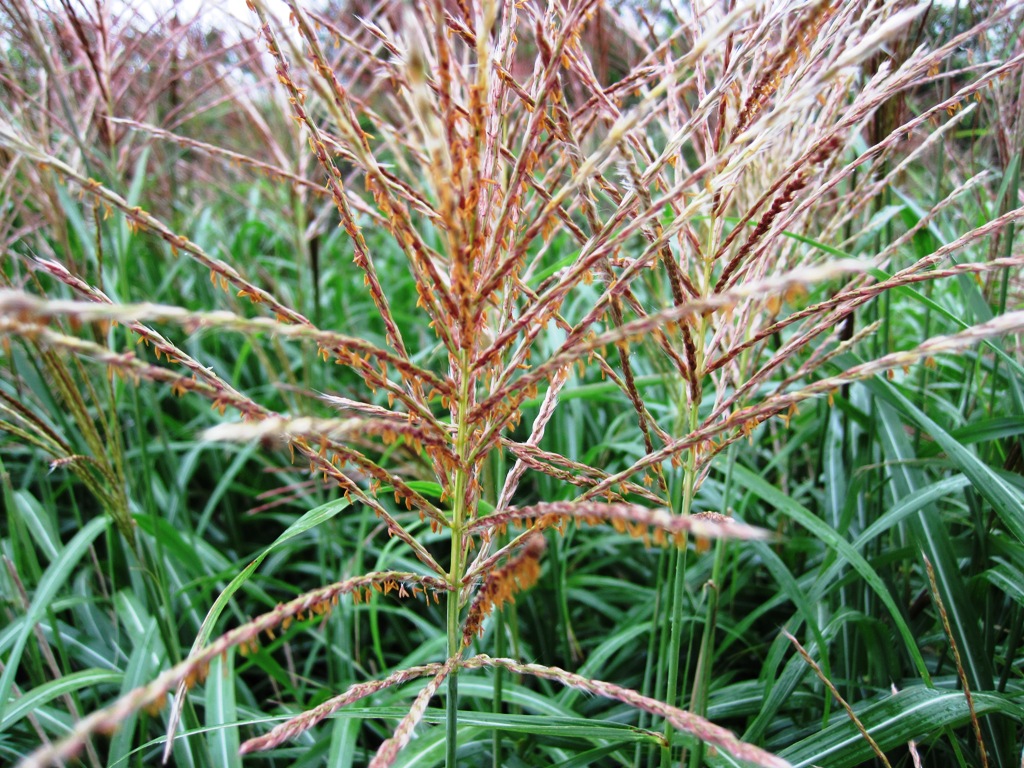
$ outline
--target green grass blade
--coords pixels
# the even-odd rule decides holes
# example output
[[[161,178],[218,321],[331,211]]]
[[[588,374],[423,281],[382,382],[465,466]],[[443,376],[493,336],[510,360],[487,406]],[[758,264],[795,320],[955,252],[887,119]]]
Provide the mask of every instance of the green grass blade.
[[[112,521],[107,517],[101,517],[93,520],[83,527],[61,551],[58,557],[47,569],[40,580],[26,615],[24,624],[10,652],[5,660],[5,668],[0,679],[0,719],[4,718],[9,705],[12,687],[22,654],[35,626],[43,617],[57,593],[69,578],[81,559],[97,536],[106,530]]]
[[[220,594],[207,614],[193,646],[193,650],[203,647],[209,639],[215,627],[216,622],[230,599],[255,571],[267,556],[286,542],[308,531],[335,516],[350,505],[349,500],[344,498],[331,501],[307,512],[288,528],[268,547],[255,558],[233,578]]]
[[[352,768],[355,764],[355,754],[361,722],[357,720],[336,719],[332,728],[330,749],[327,760],[328,768]]]
[[[134,647],[126,667],[119,695],[125,695],[131,691],[146,684],[155,674],[154,648],[160,642],[156,619],[149,618],[144,625],[141,642]],[[138,713],[133,713],[122,721],[121,725],[112,737],[108,757],[108,766],[126,765],[132,751],[138,717]]]
[[[26,692],[19,698],[13,701],[0,722],[0,734],[10,729],[19,721],[56,698],[72,692],[87,690],[103,685],[116,685],[121,682],[123,677],[121,673],[100,669],[88,669],[66,675],[58,679],[43,684]]]
[[[240,768],[241,764],[239,731],[237,727],[238,719],[235,697],[234,653],[229,653],[224,657],[217,657],[211,664],[205,687],[206,726],[209,730],[206,739],[212,765],[218,768]]]
[[[1024,542],[1024,496],[1002,477],[979,459],[975,453],[956,440],[945,430],[910,401],[891,383],[879,376],[865,382],[875,396],[896,408],[913,424],[925,432],[941,446],[952,463],[971,480],[973,487],[990,503],[1005,526],[1020,541]]]
[[[868,732],[884,752],[903,745],[910,741],[924,739],[948,727],[958,727],[970,722],[970,711],[962,692],[940,691],[916,685],[861,709],[856,713]],[[838,721],[817,733],[778,753],[798,768],[823,765],[832,768],[850,768],[870,760],[874,755],[870,746],[850,720]],[[993,714],[1008,715],[1020,721],[1024,718],[1024,707],[1010,697],[990,693],[974,694],[975,709],[978,715]]]
[[[928,671],[913,634],[884,582],[876,571],[856,549],[833,529],[815,516],[805,507],[778,489],[769,484],[761,477],[743,466],[737,465],[732,470],[737,483],[775,507],[779,511],[814,534],[820,541],[849,563],[879,597],[887,609],[897,631],[904,640],[905,648],[923,678],[928,678]]]

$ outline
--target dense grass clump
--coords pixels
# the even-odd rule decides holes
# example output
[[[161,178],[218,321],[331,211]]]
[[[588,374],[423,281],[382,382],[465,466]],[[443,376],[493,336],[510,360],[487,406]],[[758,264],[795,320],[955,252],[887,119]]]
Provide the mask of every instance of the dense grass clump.
[[[898,2],[720,3],[480,2],[287,3],[287,13],[252,0],[248,19],[137,12],[123,4],[0,2],[0,417],[3,517],[0,521],[0,764],[342,766],[1019,765],[1024,706],[1021,654],[1024,595],[1024,319],[1021,164],[1024,141],[1024,7],[994,2],[947,9]]]

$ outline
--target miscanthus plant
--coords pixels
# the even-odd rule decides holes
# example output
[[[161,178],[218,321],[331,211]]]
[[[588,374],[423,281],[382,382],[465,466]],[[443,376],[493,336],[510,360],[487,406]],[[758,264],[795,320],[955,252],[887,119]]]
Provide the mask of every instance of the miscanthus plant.
[[[5,431],[4,594],[9,623],[0,636],[0,750],[19,765],[152,763],[160,753],[180,764],[236,764],[240,754],[264,753],[267,764],[354,764],[856,765],[946,734],[935,759],[1008,765],[1018,762],[1020,576],[1024,518],[1019,475],[1022,398],[1020,282],[1021,8],[999,3],[943,21],[929,5],[869,2],[630,4],[511,2],[289,4],[286,18],[251,0],[253,34],[235,42],[170,15],[148,27],[113,6],[47,8],[5,1],[0,158],[4,161],[1,426]],[[216,547],[241,540],[219,506],[249,460],[271,470],[284,459],[310,472],[278,489],[260,513],[292,500],[309,510],[231,560]],[[211,499],[195,520],[186,507],[200,461],[210,461]],[[573,599],[586,598],[607,623],[605,643],[585,635]],[[527,621],[511,603],[547,577],[555,586]],[[523,622],[558,624],[556,642],[531,648]],[[966,584],[975,577],[997,589],[979,611]],[[409,622],[422,646],[394,640],[394,622]],[[117,635],[112,666],[99,661],[105,631]],[[189,736],[207,730],[206,753],[178,735],[183,718]],[[636,590],[613,610],[599,591]],[[162,480],[160,452],[181,458]],[[38,463],[67,479],[55,491]],[[714,722],[716,704],[742,738]],[[297,543],[314,530],[314,556]]]

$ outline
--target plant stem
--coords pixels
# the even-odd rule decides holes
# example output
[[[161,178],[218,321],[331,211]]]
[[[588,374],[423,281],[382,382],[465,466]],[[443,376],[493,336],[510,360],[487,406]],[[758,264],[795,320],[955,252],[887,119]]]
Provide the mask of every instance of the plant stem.
[[[708,599],[705,614],[705,621],[689,707],[689,711],[702,717],[706,715],[712,668],[714,639],[717,621],[717,612],[726,552],[725,539],[719,539],[716,544],[712,573],[712,577],[706,585]],[[690,768],[699,768],[703,763],[705,750],[703,742],[698,742],[690,754],[689,764]]]
[[[682,628],[683,618],[682,613],[683,595],[685,587],[686,552],[684,548],[674,557],[673,579],[671,593],[671,613],[668,655],[669,667],[665,701],[676,707],[679,700],[679,673],[682,637]],[[682,481],[682,497],[679,512],[684,515],[689,515],[692,508],[695,476],[695,459],[693,451],[688,451]],[[666,724],[665,731],[666,740],[671,743],[672,730],[671,725]],[[691,409],[691,426],[696,417],[696,404]],[[662,764],[667,768],[666,760],[662,759]]]
[[[685,587],[686,553],[685,543],[674,559],[673,581],[671,593],[671,621],[668,653],[669,669],[665,701],[674,706],[681,706],[679,694],[679,674],[682,634],[682,599]],[[694,349],[693,372],[696,384],[685,409],[685,427],[688,433],[696,431],[700,422],[699,410],[702,398],[702,382],[705,350],[706,318],[700,317],[694,323],[692,329]],[[698,477],[696,448],[692,448],[685,452],[681,489],[674,489],[672,496],[673,509],[681,515],[691,515]],[[704,265],[701,291],[705,294],[712,293],[712,263],[708,259]],[[711,216],[709,224],[709,241],[706,247],[706,253],[714,253],[715,216]],[[666,723],[665,736],[670,748],[663,753],[662,766],[668,768],[669,761],[665,756],[671,754],[672,727]],[[682,406],[679,415],[684,415]]]
[[[457,744],[458,683],[457,668],[453,668],[447,679],[446,724],[446,768],[456,768]],[[459,617],[459,589],[454,589],[449,593],[447,607],[448,645],[449,658],[460,651],[461,639],[458,635]]]
[[[451,527],[451,541],[450,570],[448,574],[449,591],[447,599],[447,650],[449,658],[454,658],[462,653],[462,638],[460,630],[460,611],[461,583],[465,566],[463,559],[463,535],[468,514],[469,470],[465,463],[469,453],[469,426],[466,418],[471,407],[471,363],[467,353],[462,350],[457,361],[461,375],[458,396],[453,414],[458,420],[456,440],[456,454],[460,460],[460,465],[454,469],[453,505]],[[458,703],[458,670],[455,666],[447,679],[446,724],[446,768],[456,768],[457,751]]]

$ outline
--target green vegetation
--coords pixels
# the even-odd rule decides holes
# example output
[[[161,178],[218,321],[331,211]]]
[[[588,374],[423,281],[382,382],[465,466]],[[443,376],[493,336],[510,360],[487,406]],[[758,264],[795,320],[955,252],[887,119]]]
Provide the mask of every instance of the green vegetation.
[[[597,2],[291,3],[288,20],[252,0],[251,30],[229,33],[171,11],[153,22],[118,4],[0,2],[0,560],[0,764],[114,766],[424,766],[1020,766],[1024,719],[1024,305],[1021,162],[1024,139],[1024,5],[980,2],[963,11],[890,3],[603,5]]]

